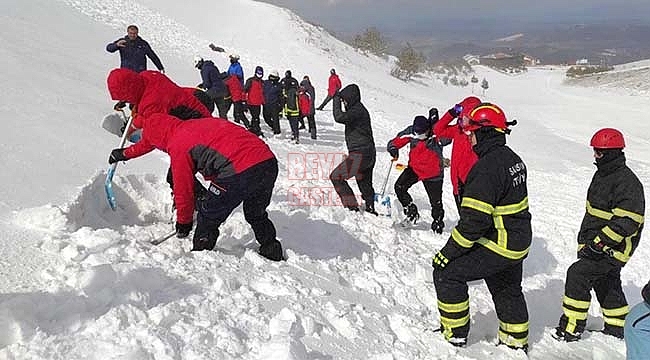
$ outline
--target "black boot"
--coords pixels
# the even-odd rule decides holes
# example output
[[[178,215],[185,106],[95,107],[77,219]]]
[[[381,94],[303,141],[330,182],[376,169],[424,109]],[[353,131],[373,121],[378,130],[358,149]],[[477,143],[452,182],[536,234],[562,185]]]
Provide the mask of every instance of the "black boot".
[[[376,216],[378,216],[378,214],[374,207],[374,205],[368,204],[366,204],[366,208],[365,211]]]
[[[442,216],[438,216],[438,217],[432,215],[433,217],[433,221],[431,225],[431,230],[438,234],[442,234],[445,225]]]
[[[260,255],[270,260],[274,261],[278,261],[285,260],[283,254],[281,243],[276,240],[271,241],[271,242],[261,245],[258,251]]]
[[[404,207],[404,213],[406,216],[408,221],[413,224],[416,224],[420,217],[417,207],[414,203],[411,202],[411,203]]]

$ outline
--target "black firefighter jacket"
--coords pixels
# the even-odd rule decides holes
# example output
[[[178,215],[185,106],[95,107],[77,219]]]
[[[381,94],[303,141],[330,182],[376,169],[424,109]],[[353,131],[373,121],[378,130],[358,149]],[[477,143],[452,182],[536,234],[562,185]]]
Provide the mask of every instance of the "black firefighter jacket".
[[[483,246],[506,259],[518,262],[527,256],[532,239],[531,216],[528,209],[527,178],[527,169],[521,158],[505,145],[505,135],[491,128],[487,133],[482,134],[478,144],[473,147],[480,158],[468,174],[461,205],[459,222],[453,230],[450,238],[442,251],[450,261],[477,246]]]
[[[604,243],[604,249],[607,254],[620,262],[621,266],[625,264],[638,246],[643,227],[645,204],[643,186],[635,174],[626,165],[624,152],[617,151],[612,154],[612,158],[597,162],[598,169],[594,175],[588,190],[587,196],[586,211],[578,236],[579,249],[590,242],[599,243]]]
[[[360,90],[356,84],[350,84],[341,90],[333,99],[333,116],[335,121],[345,125],[345,137],[347,148],[350,153],[355,152],[375,156],[376,150],[371,125],[371,121],[369,113],[365,107],[360,101]],[[341,100],[345,100],[346,104],[346,112],[341,109]]]

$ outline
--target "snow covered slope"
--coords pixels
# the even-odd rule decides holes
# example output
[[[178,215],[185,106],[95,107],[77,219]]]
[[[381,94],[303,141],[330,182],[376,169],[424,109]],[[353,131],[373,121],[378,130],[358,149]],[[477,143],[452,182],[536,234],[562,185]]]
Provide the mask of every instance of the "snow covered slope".
[[[248,0],[193,1],[151,0],[121,1],[77,0],[25,0],[19,3],[0,2],[0,55],[6,60],[0,70],[4,95],[0,101],[5,133],[0,153],[0,359],[286,359],[526,359],[523,353],[495,346],[497,322],[489,292],[481,281],[470,285],[472,328],[467,349],[451,348],[435,330],[439,324],[429,258],[445,243],[457,217],[449,183],[445,183],[446,232],[437,236],[430,231],[426,196],[420,184],[411,189],[424,221],[411,230],[395,230],[392,218],[354,214],[335,206],[295,206],[290,195],[295,188],[329,187],[327,166],[316,169],[317,179],[294,176],[304,163],[290,161],[314,152],[326,156],[344,152],[343,126],[333,123],[330,112],[317,112],[319,139],[294,145],[288,141],[288,123],[282,123],[284,134],[266,139],[280,161],[280,174],[269,210],[289,259],[284,263],[271,263],[257,256],[254,237],[239,208],[222,227],[216,251],[192,254],[188,240],[172,239],[155,248],[147,241],[169,230],[169,190],[164,180],[167,157],[159,151],[120,166],[115,182],[120,209],[112,213],[105,204],[102,187],[108,153],[119,141],[99,128],[99,120],[113,107],[105,88],[105,75],[120,62],[117,55],[104,52],[105,44],[124,34],[126,25],[134,22],[162,59],[168,75],[181,85],[195,85],[201,78],[190,62],[195,53],[211,59],[224,70],[229,52],[238,52],[247,77],[258,64],[267,71],[291,69],[297,79],[308,73],[316,87],[318,102],[324,97],[329,69],[335,67],[344,84],[357,83],[372,117],[379,158],[374,172],[376,189],[384,180],[390,157],[382,149],[392,136],[433,105],[444,111],[469,94],[467,89],[447,87],[436,81],[401,82],[389,76],[390,65],[380,58],[366,57],[284,9]],[[523,286],[531,315],[530,359],[624,359],[624,342],[591,332],[579,343],[559,344],[548,335],[560,315],[565,272],[575,257],[575,238],[582,216],[587,187],[594,170],[588,140],[598,127],[616,126],[626,134],[628,163],[646,185],[650,179],[648,103],[645,97],[563,85],[563,71],[535,69],[514,78],[477,66],[477,76],[491,82],[484,99],[498,103],[518,123],[508,141],[527,163],[534,238],[529,258],[525,261]],[[621,275],[630,304],[640,301],[639,288],[647,282],[650,253],[644,233],[641,246]],[[590,312],[589,328],[598,328],[603,320],[595,303]],[[225,54],[213,53],[206,46],[212,42],[227,49]],[[392,171],[389,192],[398,174]]]

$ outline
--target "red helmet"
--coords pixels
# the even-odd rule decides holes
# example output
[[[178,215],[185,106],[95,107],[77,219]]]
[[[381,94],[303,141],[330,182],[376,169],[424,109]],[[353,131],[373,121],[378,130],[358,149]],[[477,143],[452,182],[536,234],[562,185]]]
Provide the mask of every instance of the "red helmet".
[[[461,105],[463,110],[461,112],[460,117],[462,118],[463,115],[467,115],[477,106],[483,102],[479,99],[480,98],[473,96],[469,96],[471,97],[467,97],[461,101],[460,105]]]
[[[625,147],[625,143],[623,135],[620,131],[612,128],[604,128],[597,131],[593,136],[590,142],[590,146],[594,148],[601,149],[621,149]]]
[[[483,127],[491,127],[503,130],[507,130],[509,124],[506,120],[506,117],[502,109],[496,105],[488,103],[481,103],[472,110],[467,116],[463,118],[463,123],[462,127],[464,131],[474,131]]]

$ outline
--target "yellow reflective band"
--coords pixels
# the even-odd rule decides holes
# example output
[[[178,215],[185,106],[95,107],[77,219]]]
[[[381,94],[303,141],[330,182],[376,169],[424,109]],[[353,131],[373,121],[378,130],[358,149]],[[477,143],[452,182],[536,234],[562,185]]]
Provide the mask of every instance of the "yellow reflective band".
[[[529,248],[519,251],[511,250],[503,248],[498,245],[492,241],[486,238],[480,238],[477,242],[492,251],[500,255],[509,259],[518,260],[524,258],[529,253]]]
[[[630,257],[629,253],[631,252],[631,240],[630,238],[626,238],[626,253],[623,253],[619,251],[615,250],[608,246],[603,246],[603,251],[605,252],[616,259],[624,263],[626,263],[629,261]]]
[[[437,303],[439,310],[441,310],[448,313],[456,313],[464,311],[467,311],[469,308],[469,299],[466,300],[466,301],[459,303],[452,304],[448,303],[441,302],[439,299]]]
[[[499,338],[499,340],[508,346],[510,346],[518,348],[523,348],[528,342],[528,335],[523,338],[516,338],[511,335],[500,330],[499,330],[498,334]]]
[[[569,309],[563,306],[563,312],[566,317],[570,319],[581,320],[586,320],[588,315],[587,311],[583,312],[580,312]]]
[[[602,230],[606,235],[616,242],[621,242],[624,238],[624,236],[617,233],[608,226],[605,226]]]
[[[586,301],[573,299],[565,295],[563,299],[563,303],[570,306],[580,309],[584,309],[586,311],[589,309],[590,305],[590,301]]]
[[[479,106],[472,110],[469,116],[470,118],[474,118],[473,117],[478,110],[481,109],[487,108],[493,110],[495,113],[500,114],[501,114],[501,110],[494,106],[492,105],[487,104]]]
[[[593,216],[597,217],[602,219],[609,220],[613,217],[613,214],[609,212],[598,209],[592,207],[589,201],[587,201],[586,208],[587,212]]]
[[[450,329],[461,327],[467,325],[469,322],[470,318],[469,314],[459,319],[452,319],[440,316],[440,321],[443,327],[446,328],[452,328]]]
[[[621,235],[612,230],[609,226],[605,226],[602,230],[602,232],[615,242],[619,242],[620,243],[623,239],[624,237]]]
[[[473,198],[463,197],[461,204],[461,207],[467,207],[489,215],[493,214],[495,210],[493,206],[487,203]]]
[[[520,203],[508,205],[498,206],[495,207],[494,215],[510,215],[518,213],[525,210],[529,208],[528,201],[528,197],[525,197]]]
[[[612,318],[604,317],[604,322],[609,325],[621,327],[624,327],[625,323],[625,321],[624,319]]]
[[[612,210],[613,214],[620,217],[628,217],[632,219],[634,221],[640,224],[644,224],[644,216],[636,213],[619,208],[616,208]]]
[[[456,243],[462,247],[467,248],[471,248],[474,244],[475,243],[467,239],[458,231],[456,227],[452,230],[451,238],[456,242]]]
[[[507,249],[507,244],[508,240],[507,231],[505,230],[505,226],[503,222],[503,217],[501,216],[497,216],[493,218],[494,222],[495,228],[497,231],[497,243],[500,248]]]
[[[500,322],[499,321],[500,329],[506,332],[515,333],[521,333],[529,330],[529,322],[522,323],[516,324],[510,323]]]
[[[625,306],[617,308],[611,309],[606,309],[602,308],[603,315],[606,317],[618,317],[626,315],[629,313],[629,306],[625,305]]]

